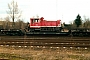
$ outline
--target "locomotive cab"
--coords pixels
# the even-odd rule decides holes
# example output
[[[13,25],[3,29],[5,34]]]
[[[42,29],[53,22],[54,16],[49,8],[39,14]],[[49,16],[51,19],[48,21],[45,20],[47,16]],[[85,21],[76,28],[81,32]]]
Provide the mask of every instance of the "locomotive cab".
[[[30,31],[40,31],[40,19],[38,18],[31,18],[30,21]]]

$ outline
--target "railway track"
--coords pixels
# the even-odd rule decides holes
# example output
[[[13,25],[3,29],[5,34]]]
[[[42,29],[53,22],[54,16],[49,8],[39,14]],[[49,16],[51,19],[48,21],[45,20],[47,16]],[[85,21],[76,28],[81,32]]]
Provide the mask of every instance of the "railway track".
[[[35,37],[21,36],[23,37],[19,36],[21,37],[17,36],[18,37],[14,36],[10,37],[11,36],[3,36],[1,37],[0,38],[0,45],[4,45],[15,46],[40,46],[53,47],[90,47],[90,37]]]

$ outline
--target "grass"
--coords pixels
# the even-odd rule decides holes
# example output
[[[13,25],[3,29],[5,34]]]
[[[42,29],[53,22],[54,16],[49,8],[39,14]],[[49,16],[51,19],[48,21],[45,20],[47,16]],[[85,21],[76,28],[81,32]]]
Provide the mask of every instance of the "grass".
[[[8,58],[10,60],[90,60],[90,48],[75,48],[65,47],[67,48],[63,47],[65,48],[61,47],[53,47],[55,48],[51,47],[53,48],[48,47],[44,48],[46,47],[42,48],[44,47],[13,47],[7,46],[9,47],[3,46],[1,46],[0,49],[0,58]]]

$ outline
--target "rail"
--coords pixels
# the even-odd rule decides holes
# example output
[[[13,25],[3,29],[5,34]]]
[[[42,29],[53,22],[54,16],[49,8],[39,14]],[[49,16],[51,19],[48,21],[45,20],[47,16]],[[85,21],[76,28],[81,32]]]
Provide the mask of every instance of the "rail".
[[[90,37],[59,37],[55,38],[57,37],[53,38],[55,37],[51,38],[48,37],[44,38],[46,37],[41,38],[39,37],[40,38],[35,37],[37,38],[33,37],[35,38],[31,37],[33,38],[29,37],[31,38],[27,37],[29,38],[25,37],[22,37],[18,38],[20,37],[16,38],[17,37],[13,38],[14,37],[7,38],[1,37],[0,40],[0,45],[4,45],[15,46],[41,46],[54,47],[90,47]]]

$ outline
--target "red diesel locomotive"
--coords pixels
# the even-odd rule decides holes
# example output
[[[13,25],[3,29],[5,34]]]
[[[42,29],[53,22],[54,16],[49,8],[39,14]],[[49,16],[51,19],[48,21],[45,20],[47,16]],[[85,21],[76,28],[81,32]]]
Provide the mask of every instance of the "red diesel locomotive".
[[[30,18],[30,32],[31,32],[35,31],[33,32],[37,31],[39,32],[42,31],[61,31],[61,20],[53,21],[48,21],[43,19],[45,18],[42,17],[40,18]]]

